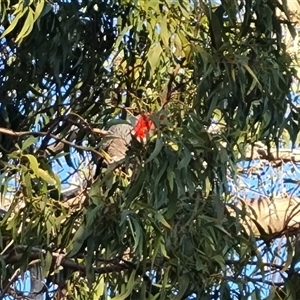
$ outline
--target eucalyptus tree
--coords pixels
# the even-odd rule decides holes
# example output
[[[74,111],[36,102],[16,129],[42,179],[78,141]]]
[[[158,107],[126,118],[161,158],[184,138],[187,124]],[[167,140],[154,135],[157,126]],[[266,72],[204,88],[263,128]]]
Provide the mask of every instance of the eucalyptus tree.
[[[24,293],[13,284],[29,268],[33,277],[31,295],[45,293],[50,300],[53,287],[57,299],[233,299],[261,298],[261,284],[274,299],[288,295],[297,299],[298,292],[293,284],[298,260],[297,227],[289,224],[297,215],[293,209],[289,221],[277,217],[280,226],[273,226],[267,209],[261,210],[261,204],[268,206],[269,200],[253,199],[238,202],[241,196],[234,192],[233,186],[238,187],[239,161],[252,158],[254,152],[266,159],[279,160],[271,152],[272,147],[278,147],[283,137],[294,144],[297,140],[299,116],[298,107],[287,97],[296,72],[292,56],[283,42],[283,27],[295,36],[294,24],[291,22],[286,1],[265,0],[225,1],[213,4],[207,1],[86,1],[4,0],[0,2],[1,32],[0,86],[1,186],[4,212],[1,223],[1,294],[19,296]],[[157,133],[143,144],[133,140],[122,166],[103,168],[99,177],[93,181],[93,164],[106,154],[101,147],[108,139],[106,128],[111,124],[125,122],[139,113],[150,113]],[[286,236],[289,258],[277,264],[263,260],[265,250],[275,257],[269,247],[275,238]],[[62,156],[73,172],[67,179],[78,179],[80,187],[66,191],[62,186],[66,183],[58,173],[56,165],[61,163]],[[286,273],[276,284],[269,277],[278,269]],[[31,269],[37,265],[42,273],[38,277]],[[45,283],[35,282],[45,277]]]

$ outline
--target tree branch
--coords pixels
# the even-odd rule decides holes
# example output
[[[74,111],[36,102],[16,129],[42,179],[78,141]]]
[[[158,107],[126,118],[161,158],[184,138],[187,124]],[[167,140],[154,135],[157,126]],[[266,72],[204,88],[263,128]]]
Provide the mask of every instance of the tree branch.
[[[282,163],[291,162],[300,162],[300,149],[270,149],[270,151],[265,147],[260,147],[254,146],[253,156],[251,151],[250,149],[246,151],[245,156],[245,160],[249,160],[248,161],[256,159],[266,160],[272,162],[277,166],[281,165]]]
[[[163,109],[166,105],[166,104],[170,102],[172,90],[172,85],[175,80],[175,78],[177,75],[185,59],[184,59],[180,62],[179,62],[173,70],[167,83],[162,93],[161,98],[161,109]]]
[[[116,260],[100,260],[104,263],[106,262],[109,266],[101,267],[93,267],[94,272],[100,275],[109,273],[114,272],[118,272],[124,270],[133,269],[137,266],[131,262],[123,261],[125,260],[120,259],[117,264]],[[73,271],[78,271],[85,275],[86,271],[86,266],[78,263],[71,259],[66,258],[61,253],[53,252],[50,254],[52,255],[53,265],[56,265],[56,267],[63,266],[63,267]],[[15,264],[20,261],[23,257],[23,255],[27,248],[27,246],[18,245],[11,249],[8,254],[3,254],[3,259],[6,264]],[[38,247],[32,247],[31,251],[28,257],[30,261],[40,259],[41,255],[46,254],[46,250],[37,248]]]
[[[300,232],[300,198],[296,197],[277,197],[275,198],[261,197],[257,199],[246,199],[238,198],[237,204],[228,204],[227,206],[229,214],[233,216],[244,214],[244,212],[248,213],[242,222],[247,231],[251,231],[258,237],[269,240],[286,235],[294,235]]]
[[[42,132],[22,131],[14,131],[6,128],[0,127],[0,133],[8,135],[17,137],[30,136],[30,135],[36,137],[50,137],[58,141],[76,149],[82,150],[89,151],[99,156],[103,155],[99,152],[93,149],[86,147],[74,144],[70,142],[64,138],[61,138],[53,134],[46,132]],[[105,136],[109,134],[109,132],[104,130],[99,129],[95,128],[97,129],[93,129],[93,132],[100,135]]]

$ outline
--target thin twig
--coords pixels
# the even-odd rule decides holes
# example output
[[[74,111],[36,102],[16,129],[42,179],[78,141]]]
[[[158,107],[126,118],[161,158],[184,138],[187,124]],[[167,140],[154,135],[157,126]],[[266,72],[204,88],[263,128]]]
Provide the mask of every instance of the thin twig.
[[[170,77],[162,93],[161,98],[161,109],[163,109],[166,105],[166,104],[170,102],[171,98],[172,90],[172,85],[175,80],[175,78],[177,75],[185,59],[182,60],[182,61],[177,64],[170,75]]]
[[[18,277],[20,273],[20,268],[18,268],[14,273],[10,279],[8,283],[4,288],[2,291],[2,293],[0,295],[0,300],[5,299],[3,298],[7,296],[7,294],[6,296],[8,290],[9,290],[10,287]]]

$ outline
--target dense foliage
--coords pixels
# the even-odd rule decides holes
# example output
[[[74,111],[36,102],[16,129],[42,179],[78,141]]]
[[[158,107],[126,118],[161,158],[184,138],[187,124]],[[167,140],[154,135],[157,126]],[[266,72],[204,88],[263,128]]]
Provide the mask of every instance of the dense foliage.
[[[287,9],[287,1],[265,0],[222,1],[218,4],[202,1],[86,1],[0,0],[1,35],[0,74],[0,94],[1,184],[4,206],[11,200],[10,208],[1,221],[1,295],[22,292],[10,287],[20,274],[33,265],[40,263],[46,284],[41,293],[55,283],[57,299],[170,299],[242,299],[263,297],[260,283],[267,284],[276,265],[268,265],[268,272],[260,250],[269,250],[271,239],[258,247],[257,240],[244,222],[246,210],[235,206],[235,196],[229,193],[229,179],[236,179],[238,161],[244,159],[247,146],[259,141],[270,147],[278,145],[284,132],[293,143],[297,140],[299,115],[298,109],[287,96],[295,73],[291,57],[282,41],[283,31],[295,34]],[[126,119],[141,112],[150,112],[159,131],[145,146],[134,142],[128,153],[123,170],[104,170],[97,180],[93,181],[91,168],[99,157],[102,139],[97,130],[104,128],[116,117]],[[63,194],[62,180],[55,168],[62,158],[81,180],[81,192],[68,200]],[[286,277],[279,289],[271,283],[266,288],[279,298],[290,293],[291,280]],[[296,267],[297,255],[281,269]],[[297,250],[297,244],[289,243],[289,249]],[[284,118],[288,107],[291,113]]]

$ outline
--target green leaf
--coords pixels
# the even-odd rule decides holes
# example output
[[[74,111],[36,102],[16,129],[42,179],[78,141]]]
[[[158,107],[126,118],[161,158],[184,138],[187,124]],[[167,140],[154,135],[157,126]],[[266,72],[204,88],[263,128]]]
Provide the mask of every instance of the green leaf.
[[[56,180],[50,175],[50,173],[40,168],[39,167],[36,173],[37,175],[38,176],[44,180],[49,184],[51,185],[55,185],[56,184]]]
[[[92,234],[92,230],[85,225],[87,224],[82,224],[76,232],[73,238],[72,248],[70,252],[68,253],[68,257],[72,258],[73,257],[79,252],[87,238]]]
[[[39,18],[36,19],[36,23],[39,30],[41,30],[41,18],[47,14],[51,11],[53,10],[53,6],[51,4],[47,3],[46,4],[47,5],[44,5],[45,3],[44,1],[43,6],[43,9],[40,15],[39,14]]]
[[[185,169],[188,165],[189,164],[192,157],[190,151],[186,148],[184,148],[183,151],[184,156],[183,157],[180,161],[178,165],[178,169],[180,170],[181,169]]]
[[[262,89],[262,87],[257,77],[251,68],[247,64],[242,62],[242,64],[244,67],[250,74],[260,89]],[[251,88],[250,86],[251,91],[253,89],[252,85],[254,84],[252,82]]]
[[[30,167],[34,173],[34,174],[38,175],[39,171],[39,164],[37,160],[34,156],[30,154],[27,154],[23,156],[26,157],[29,161]]]
[[[18,35],[16,39],[16,42],[18,42],[22,40],[28,35],[29,35],[32,30],[34,23],[34,13],[32,9],[30,7],[27,14],[27,17],[25,21],[22,29]]]
[[[163,147],[163,142],[161,138],[157,138],[156,141],[155,147],[149,158],[147,159],[145,163],[149,163],[151,161],[155,158],[157,157],[157,156],[161,151]]]
[[[130,277],[126,285],[126,291],[123,293],[115,297],[111,298],[111,300],[124,300],[128,298],[132,292],[134,288],[134,287],[136,272],[135,270],[132,270],[130,276]]]
[[[224,271],[226,267],[225,266],[225,262],[224,258],[220,255],[216,255],[212,257],[212,260],[215,260],[220,266]]]
[[[175,178],[174,172],[170,171],[171,172],[167,172],[167,177],[169,185],[170,191],[172,192],[174,188],[174,176]]]
[[[52,265],[53,259],[52,255],[50,251],[47,251],[46,256],[42,263],[42,277],[45,278],[49,275],[49,272]]]
[[[32,189],[33,191],[32,187],[31,178],[29,174],[29,173],[24,170],[25,172],[22,173],[22,180],[25,184],[25,187],[28,198],[31,199],[32,197]]]
[[[27,150],[28,148],[36,143],[37,143],[38,140],[39,139],[31,136],[23,142],[21,149],[23,151]]]
[[[165,218],[168,220],[170,220],[174,215],[176,211],[176,207],[178,199],[178,188],[177,185],[169,195],[167,210],[166,215],[165,213]]]
[[[9,27],[3,32],[0,38],[1,39],[11,32],[12,32],[14,28],[15,28],[18,23],[20,18],[27,12],[28,8],[27,6],[25,9],[15,16]]]
[[[170,32],[168,31],[167,22],[167,15],[165,15],[162,20],[160,25],[161,29],[161,34],[160,32],[161,38],[162,40],[166,50],[168,51],[169,49],[169,44]]]
[[[151,73],[153,74],[158,66],[158,65],[162,51],[161,45],[160,44],[156,42],[157,43],[153,44],[148,53],[148,60],[150,64],[151,68]]]
[[[158,221],[162,223],[162,225],[169,229],[171,229],[171,226],[170,225],[161,214],[157,213],[155,216]]]
[[[115,48],[119,48],[120,44],[122,41],[126,33],[128,33],[133,26],[132,24],[131,26],[127,26],[122,30],[118,36],[118,37],[115,43]]]
[[[38,0],[36,5],[34,13],[34,17],[33,22],[35,22],[40,16],[44,8],[44,6],[45,2],[42,0]]]
[[[136,220],[134,216],[130,216],[127,220],[127,221],[129,224],[132,236],[134,240],[134,244],[133,247],[134,251],[135,251],[142,246],[142,229],[140,225],[137,220]]]
[[[190,283],[190,279],[189,274],[184,273],[186,274],[181,275],[179,281],[179,290],[177,294],[177,295],[172,298],[174,300],[181,300],[185,294],[188,288]]]

